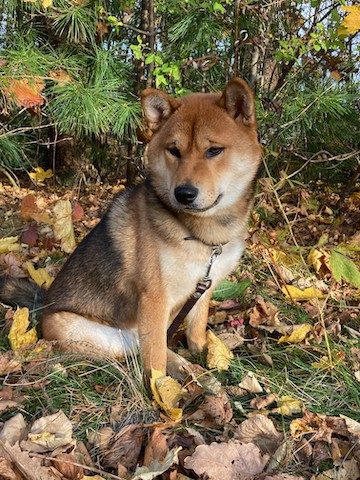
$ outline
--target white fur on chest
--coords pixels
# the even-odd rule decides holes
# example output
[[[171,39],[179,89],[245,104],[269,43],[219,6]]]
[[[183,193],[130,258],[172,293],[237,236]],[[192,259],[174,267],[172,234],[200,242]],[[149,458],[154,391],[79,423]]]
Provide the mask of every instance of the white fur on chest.
[[[161,256],[161,268],[164,285],[170,304],[170,311],[175,310],[184,303],[189,296],[194,292],[197,284],[205,275],[208,268],[208,264],[212,251],[211,247],[200,244],[196,241],[189,240],[184,246],[183,251],[179,252],[179,249],[163,249]],[[236,239],[230,242],[222,247],[222,253],[216,257],[212,265],[209,276],[212,281],[212,285],[218,284],[223,278],[234,270],[244,250],[244,241]]]

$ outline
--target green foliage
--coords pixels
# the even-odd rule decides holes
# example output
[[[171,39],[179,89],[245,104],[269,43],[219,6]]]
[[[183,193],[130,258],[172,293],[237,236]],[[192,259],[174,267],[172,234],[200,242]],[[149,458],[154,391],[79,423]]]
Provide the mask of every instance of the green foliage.
[[[224,280],[217,286],[212,295],[212,299],[220,301],[231,299],[235,299],[243,295],[252,283],[250,280],[245,279],[237,283],[226,280]]]
[[[283,3],[281,10],[276,4],[238,4],[229,0],[198,2],[194,0],[157,0],[154,4],[154,25],[141,24],[142,11],[147,2],[73,2],[69,0],[56,0],[45,9],[41,0],[33,3],[10,0],[0,6],[2,24],[0,54],[2,60],[0,80],[7,130],[25,126],[27,138],[32,128],[42,127],[37,136],[39,145],[27,143],[37,161],[49,153],[40,145],[44,143],[42,136],[55,139],[55,127],[65,135],[74,135],[79,142],[95,142],[100,150],[106,135],[126,144],[137,144],[136,133],[141,125],[141,115],[136,96],[142,88],[152,86],[163,88],[177,96],[192,91],[215,91],[223,88],[227,80],[234,74],[240,75],[256,87],[259,125],[267,150],[274,153],[270,162],[275,176],[280,169],[291,173],[318,152],[326,151],[329,158],[359,149],[359,120],[357,102],[359,91],[357,56],[359,45],[352,35],[339,35],[339,27],[347,14],[335,1],[307,0]],[[6,92],[13,78],[33,80],[44,83],[44,88],[38,92],[44,100],[44,104],[33,109],[10,101]],[[355,157],[333,169],[331,175],[347,170],[355,165]],[[316,178],[322,171],[310,162],[307,169]],[[34,112],[38,117],[39,122],[33,122]],[[49,129],[43,129],[44,123],[49,123]]]
[[[360,272],[355,263],[347,256],[347,252],[341,251],[341,248],[336,250],[332,250],[330,259],[329,263],[331,270],[332,274],[337,282],[346,281],[360,289]]]

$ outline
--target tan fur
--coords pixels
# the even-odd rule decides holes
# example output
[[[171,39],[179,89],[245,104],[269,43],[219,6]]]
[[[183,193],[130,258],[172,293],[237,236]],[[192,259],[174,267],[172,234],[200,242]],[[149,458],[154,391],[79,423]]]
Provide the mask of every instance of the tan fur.
[[[153,134],[145,155],[151,179],[114,200],[103,220],[72,255],[47,293],[42,323],[45,339],[58,340],[64,349],[120,357],[136,349],[138,337],[146,374],[153,368],[164,372],[181,367],[183,360],[167,350],[166,331],[168,326],[206,272],[213,245],[223,244],[223,252],[215,261],[211,272],[212,286],[189,314],[187,320],[187,341],[191,351],[201,351],[205,346],[209,299],[214,288],[236,265],[243,251],[249,211],[251,207],[254,180],[260,162],[261,150],[257,140],[253,96],[248,86],[240,79],[231,80],[222,94],[193,94],[177,100],[157,90],[146,90],[142,97],[144,113]],[[185,185],[198,189],[197,197],[191,205],[180,203],[176,196],[176,189]],[[219,154],[213,155],[217,148],[222,148]]]

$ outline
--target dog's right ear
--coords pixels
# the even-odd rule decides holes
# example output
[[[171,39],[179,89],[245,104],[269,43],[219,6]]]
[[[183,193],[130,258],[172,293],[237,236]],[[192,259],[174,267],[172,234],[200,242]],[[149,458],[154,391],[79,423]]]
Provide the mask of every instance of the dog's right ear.
[[[141,94],[141,98],[142,108],[149,127],[154,132],[158,130],[163,121],[167,119],[180,105],[179,101],[167,94],[157,89],[146,89]]]

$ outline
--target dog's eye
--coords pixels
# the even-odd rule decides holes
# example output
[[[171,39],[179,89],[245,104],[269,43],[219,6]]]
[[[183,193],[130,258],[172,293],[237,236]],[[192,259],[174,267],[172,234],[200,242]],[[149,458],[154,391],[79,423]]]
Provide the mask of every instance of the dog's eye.
[[[173,147],[169,147],[168,149],[167,147],[168,152],[173,156],[177,158],[180,158],[181,156],[181,154],[179,150],[177,149],[179,148]]]
[[[213,146],[215,147],[210,147],[205,153],[206,158],[211,158],[215,157],[219,155],[224,151],[224,147],[217,147]]]

